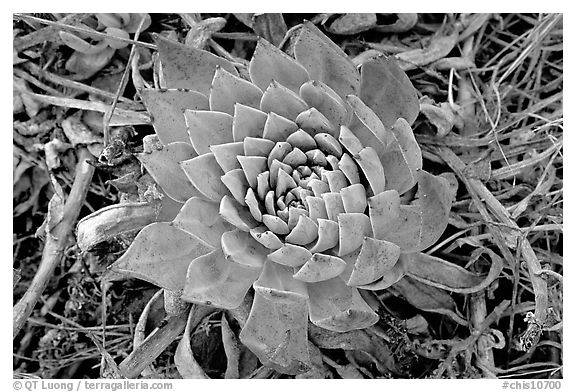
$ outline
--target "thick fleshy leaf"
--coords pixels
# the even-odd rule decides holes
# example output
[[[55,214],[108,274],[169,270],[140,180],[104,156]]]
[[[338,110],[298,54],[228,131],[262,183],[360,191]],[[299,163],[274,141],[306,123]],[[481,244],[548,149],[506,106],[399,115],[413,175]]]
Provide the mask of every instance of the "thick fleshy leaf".
[[[350,155],[354,157],[360,153],[364,146],[358,138],[348,127],[342,126],[340,130],[339,140],[342,145],[347,149]]]
[[[289,143],[285,142],[277,142],[271,151],[270,152],[267,161],[268,166],[270,166],[273,161],[277,160],[281,162],[288,153],[292,151],[292,147]]]
[[[185,329],[182,338],[178,344],[174,357],[174,361],[179,374],[184,379],[209,379],[209,378],[196,360],[192,351],[190,338],[192,321],[195,317],[194,312],[190,311]]]
[[[161,142],[166,145],[172,142],[181,142],[190,143],[188,132],[183,114],[185,110],[206,110],[209,108],[208,99],[203,95],[197,92],[193,91],[178,89],[158,89],[146,88],[139,91],[145,105],[153,120],[153,127]]]
[[[477,292],[489,286],[499,275],[503,267],[502,259],[493,252],[487,249],[487,251],[493,261],[489,272],[486,276],[481,276],[471,272],[457,265],[436,257],[421,253],[411,253],[402,255],[407,268],[407,274],[413,278],[428,285],[454,292],[467,294]]]
[[[309,196],[305,198],[305,203],[307,207],[310,219],[311,218],[315,223],[319,218],[324,219],[328,219],[328,213],[326,207],[325,201],[321,197]]]
[[[243,142],[244,156],[253,156],[268,157],[270,153],[275,146],[275,144],[273,141],[261,138],[250,137],[246,137]]]
[[[298,166],[305,165],[307,160],[305,153],[301,150],[299,148],[295,147],[296,148],[293,148],[291,152],[286,155],[282,161],[282,162],[291,166],[296,169]]]
[[[227,187],[230,192],[237,202],[244,206],[246,203],[245,199],[247,190],[249,189],[249,185],[242,169],[234,169],[224,174],[221,178],[222,183]]]
[[[340,158],[342,154],[342,148],[339,142],[331,134],[327,133],[316,133],[314,137],[319,149],[327,155],[332,155],[336,157],[336,158]]]
[[[302,129],[298,129],[298,130],[291,134],[286,138],[286,141],[291,144],[294,148],[298,148],[304,152],[314,149],[317,147],[316,143],[312,136],[311,136]]]
[[[375,238],[380,239],[384,239],[389,231],[390,222],[394,222],[397,221],[400,213],[400,198],[397,191],[393,190],[389,190],[374,196],[368,199],[369,213],[373,233]]]
[[[339,127],[333,125],[316,107],[312,107],[298,114],[295,120],[299,127],[304,130],[311,134],[314,134],[318,132],[331,134],[332,136],[337,135]]]
[[[340,126],[348,124],[352,113],[348,110],[347,105],[341,97],[329,86],[317,80],[312,80],[302,85],[300,89],[300,95],[305,102],[312,108],[315,108],[336,127],[334,136],[337,136]]]
[[[307,371],[311,367],[308,349],[307,328],[308,323],[307,294],[304,284],[293,279],[291,268],[268,261],[265,266],[261,276],[254,284],[255,294],[250,314],[246,323],[240,334],[240,341],[255,353],[264,365],[275,369],[283,373],[296,374]]]
[[[338,257],[319,253],[315,253],[294,275],[293,277],[304,282],[315,282],[324,281],[335,277],[339,275],[344,271],[346,264],[343,260]]]
[[[366,328],[374,324],[378,321],[378,316],[365,302],[360,295],[357,289],[347,286],[339,276],[329,280],[308,284],[310,321],[317,326],[336,332],[347,332],[353,330]]]
[[[258,138],[262,137],[265,123],[268,118],[267,114],[256,109],[240,104],[236,104],[234,107],[234,115],[232,127],[233,139],[236,142],[242,142],[247,137],[254,137]]]
[[[180,166],[180,162],[196,157],[196,153],[190,144],[182,142],[174,142],[165,146],[160,150],[156,149],[149,153],[144,153],[136,154],[136,156],[153,178],[162,188],[167,195],[171,198],[182,203],[194,196],[201,196],[197,189],[193,186]]]
[[[272,251],[279,249],[283,246],[283,243],[276,234],[269,230],[264,226],[260,226],[250,230],[250,235],[258,242],[266,248]]]
[[[247,208],[242,206],[232,198],[228,196],[224,196],[220,203],[219,214],[229,223],[243,231],[249,231],[258,226],[258,222],[254,219]]]
[[[338,245],[339,239],[339,228],[338,223],[327,219],[321,219],[321,218],[317,220],[318,228],[318,238],[315,243],[311,245],[310,252],[322,252],[333,248]]]
[[[264,214],[262,218],[262,222],[274,233],[280,235],[287,235],[290,231],[286,222],[279,217],[274,215]]]
[[[345,212],[350,213],[364,213],[367,206],[366,190],[362,184],[354,184],[349,186],[348,186],[341,189],[340,192],[342,199]]]
[[[213,153],[216,160],[219,165],[225,173],[232,170],[236,169],[240,169],[241,167],[237,159],[238,155],[244,155],[244,144],[241,142],[234,142],[232,143],[227,143],[215,145],[210,146],[210,151]]]
[[[333,221],[338,221],[338,215],[345,212],[344,207],[342,202],[342,198],[340,194],[335,192],[328,192],[321,195],[322,199],[324,200],[328,218]]]
[[[400,248],[396,245],[390,242],[367,237],[364,237],[361,250],[356,260],[353,271],[347,283],[348,285],[353,286],[363,285],[375,282],[391,269],[398,260],[400,253]]]
[[[276,142],[281,142],[286,141],[289,136],[298,130],[298,125],[289,119],[286,118],[273,112],[270,112],[264,126],[264,129],[262,137],[269,140]]]
[[[427,285],[407,276],[394,284],[389,290],[394,294],[402,297],[413,306],[421,310],[431,312],[448,315],[454,320],[462,325],[467,326],[468,322],[459,314],[454,300],[446,291]]]
[[[385,170],[382,163],[381,163],[375,150],[371,147],[366,147],[361,150],[355,158],[358,165],[364,174],[370,186],[370,189],[373,195],[377,195],[385,190],[386,183]]]
[[[371,283],[357,286],[358,288],[372,291],[388,289],[406,276],[406,265],[403,261],[403,257],[400,257],[397,262],[393,265],[391,269],[387,270],[381,278]],[[354,260],[358,259],[356,257]],[[351,272],[354,270],[352,268]]]
[[[330,192],[339,192],[348,185],[347,179],[343,173],[339,170],[335,170],[331,171],[325,171],[321,174],[328,182]]]
[[[318,234],[318,227],[310,218],[305,215],[300,215],[298,222],[291,232],[285,238],[287,242],[297,245],[306,245],[313,242],[317,238]]]
[[[214,248],[219,248],[222,234],[233,229],[231,225],[220,217],[219,212],[219,204],[214,202],[202,199],[203,198],[193,197],[188,200],[174,219],[173,224],[176,227],[199,238]]]
[[[308,109],[307,105],[297,94],[285,87],[275,81],[272,81],[264,93],[260,105],[260,110],[267,113],[273,112],[293,121],[297,118],[300,113]]]
[[[356,68],[352,62],[344,52],[310,22],[305,22],[295,43],[294,48],[294,53],[296,60],[306,68],[311,79],[320,81],[331,87],[340,97],[344,97],[349,94],[356,94],[360,88],[360,76]]]
[[[261,222],[262,220],[262,211],[258,200],[252,188],[248,188],[244,200],[245,204],[247,205],[252,215],[256,221]]]
[[[248,81],[240,78],[219,67],[217,67],[212,84],[209,98],[210,110],[215,111],[224,112],[233,115],[235,103],[237,103],[258,109],[262,96],[262,92],[259,88]]]
[[[215,71],[218,65],[233,75],[238,75],[236,69],[232,63],[225,59],[203,50],[181,44],[156,35],[156,43],[162,65],[162,69],[167,88],[184,88],[199,92],[208,97]]]
[[[168,290],[177,291],[183,289],[186,279],[186,271],[191,261],[213,250],[203,241],[169,223],[159,222],[148,225],[140,231],[124,255],[112,265],[111,270],[147,281]]]
[[[294,188],[296,188],[297,184],[294,181],[293,177],[288,174],[283,170],[279,170],[278,175],[276,187],[276,195],[283,195],[288,191]]]
[[[312,253],[305,248],[297,245],[286,243],[282,247],[268,255],[268,258],[276,263],[292,267],[299,267],[302,265],[312,257]]]
[[[228,190],[221,180],[221,176],[224,174],[221,169],[212,153],[207,153],[199,156],[182,162],[181,166],[188,178],[192,183],[203,195],[212,200],[216,201],[220,201],[223,196],[229,194]]]
[[[263,39],[259,39],[249,66],[249,72],[251,80],[263,91],[268,87],[272,80],[276,80],[281,84],[294,92],[298,92],[301,85],[310,79],[305,68],[289,56]]]
[[[378,56],[363,63],[361,69],[361,76],[360,99],[377,114],[386,127],[390,127],[396,122],[398,118],[404,118],[410,125],[414,122],[419,112],[419,103],[416,90],[405,73],[401,70],[393,59],[382,56]]]
[[[357,249],[362,245],[364,237],[372,235],[372,229],[370,223],[370,218],[366,215],[362,213],[342,213],[338,215],[339,235],[339,239],[338,256],[343,256]]]
[[[371,216],[373,226],[386,227],[383,231],[375,232],[375,238],[386,240],[394,243],[401,247],[403,253],[417,252],[425,249],[434,244],[440,237],[447,226],[449,212],[451,207],[453,194],[450,189],[448,181],[440,176],[435,176],[423,171],[418,171],[418,187],[417,198],[413,205],[406,206],[402,205],[397,211],[393,207],[379,217]]]
[[[247,232],[236,229],[235,230],[224,233],[221,239],[222,250],[227,260],[244,265],[253,267],[262,268],[270,251],[264,247],[259,243]]]
[[[417,173],[422,167],[422,154],[419,146],[416,141],[412,130],[408,123],[403,119],[399,119],[391,128],[390,133],[392,137],[383,154],[380,154],[382,165],[386,174],[386,189],[396,189],[400,195],[412,188],[416,183],[418,178]]]
[[[348,180],[349,184],[360,184],[360,178],[358,168],[356,164],[352,158],[347,153],[343,153],[342,157],[338,163],[338,168],[344,173]]]
[[[190,139],[195,149],[199,155],[210,152],[210,146],[220,144],[233,142],[232,128],[233,118],[228,114],[220,112],[190,110],[186,110],[184,115]]]
[[[240,164],[248,182],[251,188],[256,188],[258,183],[257,180],[258,175],[266,170],[268,166],[267,163],[267,158],[259,156],[238,156],[237,158]]]
[[[186,301],[191,302],[228,309],[232,309],[238,307],[242,302],[244,297],[254,281],[259,277],[262,267],[250,266],[233,262],[226,259],[222,251],[218,249],[196,259],[190,264],[187,273],[182,299]]]

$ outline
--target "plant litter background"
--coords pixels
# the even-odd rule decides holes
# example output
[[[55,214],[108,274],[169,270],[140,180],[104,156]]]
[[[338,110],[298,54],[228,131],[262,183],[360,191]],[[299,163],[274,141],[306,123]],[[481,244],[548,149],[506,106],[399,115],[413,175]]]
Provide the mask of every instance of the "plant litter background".
[[[487,273],[492,261],[484,255],[491,250],[501,261],[501,271],[489,287],[475,294],[428,295],[400,298],[390,289],[376,292],[371,305],[379,310],[380,321],[371,328],[339,334],[309,330],[313,369],[297,378],[470,378],[487,377],[562,378],[562,227],[563,33],[560,14],[150,14],[141,25],[133,14],[100,16],[102,40],[79,42],[94,14],[16,14],[13,19],[14,42],[13,202],[14,326],[13,363],[14,377],[75,378],[116,377],[180,378],[174,360],[181,329],[173,330],[175,341],[155,346],[142,344],[148,334],[166,324],[164,309],[155,286],[138,280],[116,280],[106,269],[125,252],[135,233],[113,236],[89,252],[80,251],[73,232],[78,220],[94,211],[120,202],[119,192],[130,185],[117,179],[141,173],[133,154],[142,151],[142,137],[154,133],[137,90],[154,82],[156,63],[152,32],[247,65],[259,35],[281,48],[290,29],[309,19],[343,49],[356,65],[379,52],[396,58],[418,91],[421,111],[413,127],[424,158],[424,169],[438,173],[451,172],[458,191],[450,213],[449,226],[438,243],[426,251],[478,273]],[[236,319],[217,312],[199,318],[195,330],[185,332],[193,353],[190,377],[292,378],[260,365],[255,356],[238,344]],[[113,126],[122,122],[133,122],[134,126]]]

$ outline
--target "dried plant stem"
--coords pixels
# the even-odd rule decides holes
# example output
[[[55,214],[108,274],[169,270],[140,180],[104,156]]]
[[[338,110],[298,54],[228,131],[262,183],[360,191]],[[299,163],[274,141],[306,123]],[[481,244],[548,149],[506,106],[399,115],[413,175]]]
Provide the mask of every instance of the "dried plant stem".
[[[94,111],[105,113],[110,106],[102,102],[89,101],[62,97],[49,96],[40,94],[33,93],[22,90],[21,93],[31,96],[36,100],[51,105],[83,110]],[[148,114],[144,112],[139,112],[122,109],[117,108],[111,122],[114,125],[137,125],[150,124],[151,120]]]
[[[135,378],[139,376],[145,368],[155,360],[185,329],[189,314],[188,310],[168,318],[166,323],[152,332],[131,354],[120,363],[119,368],[123,377],[128,378]],[[193,304],[189,311],[194,313],[189,325],[191,331],[207,316],[217,310],[216,308]]]
[[[129,44],[139,45],[153,50],[157,49],[155,45],[131,39],[123,38],[96,31],[87,27],[81,27],[65,24],[61,22],[55,22],[23,14],[13,14],[13,17],[16,19],[24,20],[41,23],[47,25],[56,27],[62,30],[70,31],[80,33],[87,34],[93,37],[112,39]]]
[[[65,204],[62,219],[51,231],[46,237],[46,242],[44,246],[42,257],[38,270],[26,292],[13,309],[13,338],[16,337],[31,313],[53,274],[56,267],[61,261],[67,244],[74,227],[92,179],[94,168],[85,161],[93,156],[84,147],[79,149],[78,156],[78,161],[74,183]]]
[[[111,119],[120,97],[123,95],[126,85],[128,81],[128,76],[130,73],[130,68],[135,54],[137,50],[137,46],[133,45],[118,87],[113,101],[111,106],[106,112],[104,116],[103,123],[103,136],[104,146],[108,145],[110,141],[109,128]],[[143,15],[135,33],[134,38],[136,40],[138,40],[141,31],[145,20]]]
[[[466,177],[463,173],[466,166],[454,152],[448,148],[443,147],[436,150],[438,154],[452,169],[465,184],[469,192],[477,203],[482,207],[484,203],[488,209],[499,221],[512,231],[519,245],[521,254],[527,266],[535,297],[535,320],[540,326],[545,325],[548,305],[547,282],[541,275],[542,268],[538,259],[530,243],[516,223],[511,217],[508,211],[493,195],[480,180]],[[489,221],[490,217],[486,213],[484,208],[479,208],[479,210],[485,220]],[[490,230],[495,230],[494,225],[489,225]]]
[[[37,77],[58,85],[76,90],[80,92],[84,92],[102,97],[102,98],[115,99],[115,94],[103,90],[86,84],[71,80],[61,76],[48,72],[32,62],[28,62],[23,65],[29,72]],[[130,109],[137,110],[144,110],[143,105],[125,97],[119,97],[119,100],[125,104],[130,106]],[[58,95],[53,93],[52,93],[52,95]]]
[[[490,337],[483,335],[481,335],[476,342],[477,350],[477,354],[479,362],[479,366],[483,373],[484,377],[491,378],[495,375],[487,369],[491,369],[495,368],[493,351],[490,345]],[[470,303],[471,323],[473,328],[476,329],[481,327],[487,315],[487,310],[485,298],[485,290],[480,291],[480,292],[472,294]]]

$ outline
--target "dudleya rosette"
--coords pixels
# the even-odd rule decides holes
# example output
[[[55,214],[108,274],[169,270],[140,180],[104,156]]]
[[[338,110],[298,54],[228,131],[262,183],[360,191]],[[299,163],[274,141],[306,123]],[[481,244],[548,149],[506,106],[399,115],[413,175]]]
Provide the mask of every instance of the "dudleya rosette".
[[[422,155],[411,128],[420,110],[416,92],[407,76],[390,58],[374,57],[357,68],[344,52],[313,25],[305,22],[293,43],[293,58],[263,39],[259,40],[245,76],[240,74],[233,63],[211,53],[159,38],[157,42],[165,88],[140,91],[162,147],[139,155],[140,161],[168,197],[184,205],[172,222],[155,222],[142,229],[126,253],[113,266],[114,270],[149,281],[167,290],[182,291],[182,300],[228,309],[239,307],[250,288],[254,288],[254,302],[239,339],[265,364],[288,374],[304,372],[310,363],[307,341],[307,322],[338,333],[368,327],[379,321],[376,313],[363,299],[358,289],[377,290],[388,288],[408,274],[425,282],[435,275],[441,281],[441,270],[430,267],[441,262],[418,253],[436,243],[446,227],[453,194],[446,179],[422,171]]]

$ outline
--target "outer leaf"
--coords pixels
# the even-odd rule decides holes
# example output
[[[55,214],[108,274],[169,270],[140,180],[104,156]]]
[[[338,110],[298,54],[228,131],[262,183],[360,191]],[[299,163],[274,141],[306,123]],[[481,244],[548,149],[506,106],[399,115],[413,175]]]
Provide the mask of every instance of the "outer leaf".
[[[257,279],[260,274],[261,268],[237,263],[227,260],[221,250],[218,249],[194,260],[189,266],[186,277],[186,281],[182,298],[187,301],[207,305],[228,309],[232,309],[238,307],[242,302],[246,294],[253,282]]]
[[[310,321],[317,326],[333,331],[340,332],[347,332],[356,329],[361,329],[366,328],[374,324],[378,321],[378,316],[366,303],[360,295],[357,289],[347,286],[340,277],[324,281],[308,284],[309,300]]]
[[[354,65],[345,53],[319,30],[313,24],[306,22],[302,28],[294,47],[294,52],[296,60],[306,68],[311,78],[311,79],[320,81],[328,85],[343,98],[349,94],[355,94],[359,91],[360,85],[360,76]]]
[[[468,325],[467,321],[462,318],[458,312],[455,301],[448,293],[440,289],[419,282],[409,277],[405,277],[388,289],[396,295],[399,295],[405,299],[412,305],[417,308],[425,311],[443,314],[447,315],[460,324],[464,325]]]
[[[207,153],[200,156],[182,162],[181,166],[186,175],[192,183],[203,195],[212,200],[216,201],[220,201],[223,196],[229,194],[228,190],[221,181],[220,177],[224,174],[217,163],[213,153]]]
[[[174,358],[175,364],[179,373],[183,379],[209,379],[209,378],[196,360],[192,351],[190,338],[191,332],[191,322],[194,318],[194,312],[190,311],[187,323],[182,337],[177,347]]]
[[[289,89],[273,80],[263,94],[260,104],[260,110],[267,113],[273,112],[283,117],[293,121],[297,118],[300,113],[308,109],[308,105],[295,93]]]
[[[280,84],[297,93],[301,85],[310,79],[305,68],[289,56],[263,39],[259,40],[249,66],[250,79],[263,91],[268,87],[272,80],[277,80]]]
[[[350,117],[346,104],[343,100],[334,90],[324,83],[317,80],[312,80],[302,85],[300,89],[300,95],[305,102],[312,108],[316,108],[322,115],[326,117],[333,126],[335,126],[337,132],[341,125],[347,125]]]
[[[459,293],[471,293],[479,291],[489,286],[499,275],[503,268],[502,259],[493,252],[487,249],[487,251],[491,257],[492,263],[489,273],[485,276],[481,276],[473,273],[459,266],[436,257],[420,253],[413,253],[401,255],[406,264],[408,275],[417,280],[428,285]]]
[[[348,285],[355,286],[366,284],[374,282],[388,272],[396,263],[400,255],[400,249],[397,245],[387,241],[383,241],[368,237],[364,237],[361,250],[357,258],[350,278],[347,283]]]
[[[387,182],[386,187],[387,190],[393,189],[397,190],[400,195],[413,187],[416,183],[418,179],[417,173],[422,167],[422,156],[420,148],[415,139],[412,129],[404,119],[399,119],[390,130],[391,137],[385,151],[379,155],[386,174],[386,178]]]
[[[233,229],[232,225],[222,219],[219,214],[219,204],[214,202],[202,199],[194,196],[187,201],[173,221],[173,225],[199,238],[214,248],[218,248],[220,245],[221,238],[224,233]]]
[[[227,260],[243,265],[259,268],[262,268],[270,251],[259,243],[247,232],[236,229],[225,233],[224,233],[221,239],[222,250]]]
[[[233,120],[232,116],[221,112],[186,110],[184,115],[190,139],[194,148],[199,155],[210,152],[210,146],[215,145],[233,142],[232,128]]]
[[[308,349],[307,332],[308,317],[306,304],[307,296],[304,284],[293,279],[291,268],[279,265],[269,261],[265,265],[262,275],[254,284],[255,296],[251,311],[247,321],[240,334],[240,341],[255,353],[264,365],[288,374],[300,374],[310,369],[310,361]]]
[[[257,87],[248,81],[231,74],[222,68],[217,67],[212,84],[209,98],[210,106],[210,110],[224,112],[233,115],[235,103],[246,105],[258,109],[262,95],[262,91]]]
[[[375,238],[392,242],[398,245],[404,253],[416,252],[427,248],[435,243],[440,237],[446,228],[453,195],[450,190],[448,181],[444,178],[421,171],[418,172],[419,184],[416,202],[412,205],[405,205],[399,206],[399,200],[395,191],[387,191],[369,200],[371,222],[374,230]]]
[[[387,127],[391,127],[399,118],[404,118],[410,125],[414,122],[419,112],[419,103],[416,91],[406,74],[401,70],[393,59],[382,56],[378,56],[363,63],[361,70],[361,78],[360,97],[364,103],[370,107],[378,116]]]
[[[154,128],[161,142],[165,145],[174,142],[181,142],[190,143],[187,129],[183,114],[185,109],[200,110],[208,110],[208,99],[203,95],[197,92],[179,89],[142,89],[140,94],[148,111],[152,116]]]
[[[213,249],[198,238],[181,230],[170,223],[159,222],[148,225],[140,231],[124,255],[111,266],[112,270],[147,281],[165,289],[175,291],[180,290],[184,287],[186,279],[186,271],[191,261],[209,252]]]
[[[154,150],[150,153],[135,154],[137,158],[169,197],[180,202],[184,202],[194,196],[200,196],[200,194],[189,180],[180,166],[180,162],[194,158],[196,154],[193,148],[190,144],[181,142],[175,142],[167,145],[161,150]]]
[[[262,137],[264,125],[268,117],[266,113],[264,113],[259,110],[240,104],[236,104],[234,107],[234,116],[232,128],[234,142],[242,142],[247,137]]]
[[[221,67],[233,75],[237,76],[238,74],[232,63],[225,59],[214,55],[206,51],[187,46],[164,38],[156,35],[156,43],[160,57],[167,88],[184,88],[197,91],[208,97],[211,85],[217,66]]]

